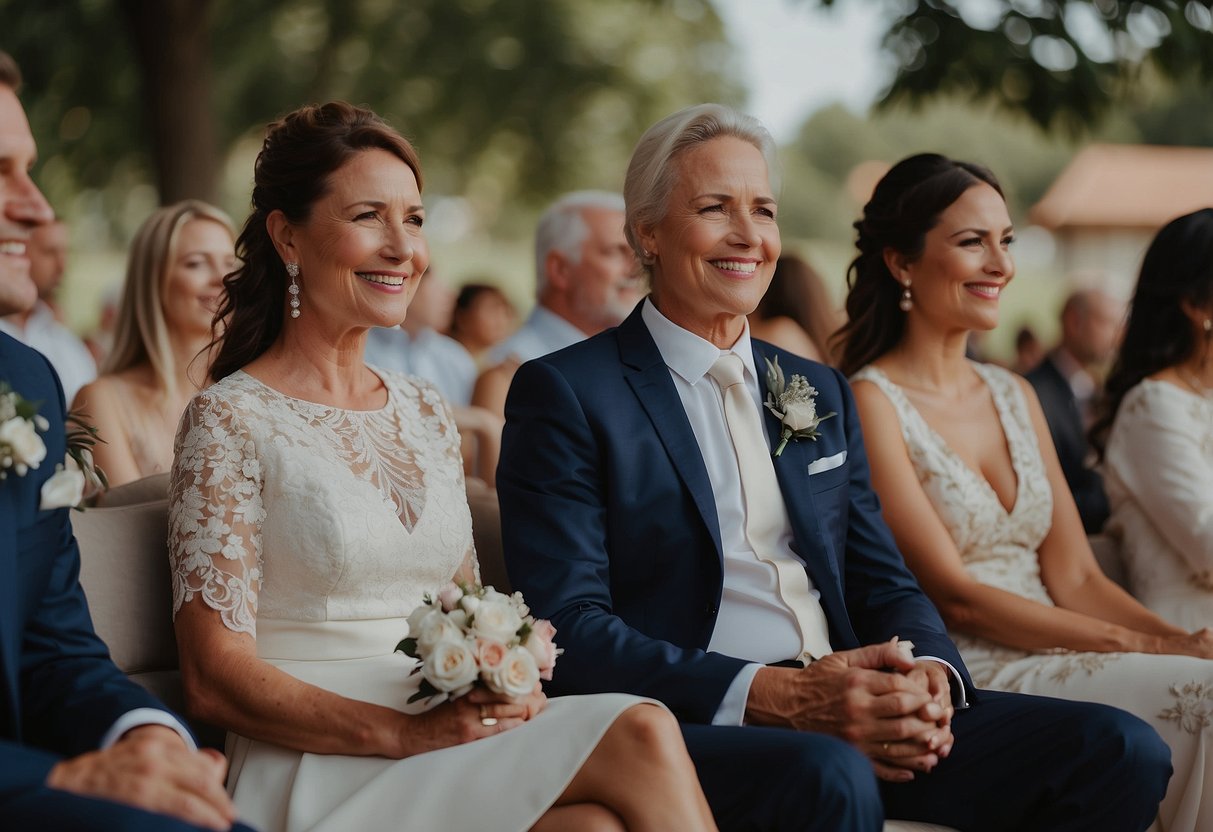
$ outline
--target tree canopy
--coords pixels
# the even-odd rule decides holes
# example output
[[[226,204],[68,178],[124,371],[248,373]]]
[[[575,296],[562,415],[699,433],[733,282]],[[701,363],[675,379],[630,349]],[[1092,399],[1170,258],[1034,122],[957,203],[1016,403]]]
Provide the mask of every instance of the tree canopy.
[[[352,0],[82,0],[78,3],[31,3],[26,0],[0,0],[0,17],[7,21],[3,47],[17,58],[26,76],[25,98],[44,161],[39,174],[52,200],[100,199],[119,239],[126,235],[121,216],[145,214],[149,181],[161,202],[192,196],[215,200],[222,180],[245,196],[252,166],[247,147],[258,145],[266,122],[304,103],[340,98],[370,105],[417,144],[426,167],[427,189],[462,196],[481,222],[509,224],[512,207],[535,203],[569,187],[617,186],[634,140],[649,123],[674,108],[703,100],[742,101],[731,50],[709,0]],[[234,173],[224,177],[222,162],[234,149]]]
[[[1213,82],[1213,9],[1209,0],[897,0],[886,5],[893,11],[883,44],[897,59],[899,69],[881,103],[919,102],[939,95],[972,99],[992,99],[1005,109],[1025,113],[1041,127],[1080,135],[1118,104],[1137,95],[1142,73],[1153,72],[1174,82],[1192,78]],[[841,0],[817,0],[823,6],[834,6]]]

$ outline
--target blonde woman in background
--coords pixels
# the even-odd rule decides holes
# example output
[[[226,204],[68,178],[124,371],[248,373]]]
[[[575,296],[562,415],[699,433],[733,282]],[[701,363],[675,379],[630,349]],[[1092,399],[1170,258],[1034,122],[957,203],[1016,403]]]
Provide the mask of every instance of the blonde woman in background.
[[[222,294],[222,277],[236,267],[233,226],[227,215],[213,206],[193,199],[158,209],[142,225],[131,244],[127,272],[119,309],[113,348],[97,380],[81,389],[72,406],[85,412],[105,441],[94,448],[95,461],[106,473],[111,487],[169,470],[173,459],[173,440],[180,417],[191,397],[207,383],[208,363],[200,354],[212,340],[211,324]]]

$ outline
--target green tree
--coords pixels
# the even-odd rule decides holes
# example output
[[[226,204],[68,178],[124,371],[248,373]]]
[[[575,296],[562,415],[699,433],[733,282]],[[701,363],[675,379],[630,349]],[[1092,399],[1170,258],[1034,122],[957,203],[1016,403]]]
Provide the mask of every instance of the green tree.
[[[898,71],[883,99],[885,105],[907,101],[918,102],[940,95],[976,100],[991,99],[1007,110],[1025,113],[1041,127],[1082,134],[1114,106],[1135,96],[1144,72],[1151,71],[1172,81],[1191,76],[1206,82],[1213,80],[1213,11],[1209,0],[900,0],[885,5],[890,11],[890,24],[883,45],[898,59]],[[832,6],[840,0],[817,0],[821,5]]]
[[[357,0],[84,0],[80,2],[0,0],[6,48],[19,60],[27,77],[25,96],[44,159],[40,173],[52,199],[67,200],[80,193],[101,195],[99,209],[112,219],[114,237],[124,238],[123,216],[143,214],[151,181],[161,202],[192,196],[215,199],[224,159],[236,148],[238,172],[230,178],[243,198],[251,169],[246,147],[257,144],[265,123],[303,103],[341,97],[370,105],[417,142],[425,162],[428,189],[464,195],[483,222],[510,224],[515,206],[536,203],[567,187],[621,186],[621,171],[637,135],[654,119],[679,106],[709,99],[739,102],[743,92],[733,81],[733,57],[708,0]]]

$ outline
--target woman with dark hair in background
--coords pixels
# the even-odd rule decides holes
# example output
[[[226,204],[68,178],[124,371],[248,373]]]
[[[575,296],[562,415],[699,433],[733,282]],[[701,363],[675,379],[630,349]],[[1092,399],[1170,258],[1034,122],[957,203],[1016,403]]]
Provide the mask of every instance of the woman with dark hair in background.
[[[1106,384],[1105,406],[1092,431],[1092,442],[1102,451],[1108,495],[1112,513],[1107,531],[1120,538],[1131,591],[1148,607],[1176,625],[1191,629],[1213,624],[1213,207],[1174,219],[1159,232],[1145,255],[1121,349]]]
[[[783,254],[778,258],[770,287],[749,319],[752,335],[807,358],[830,364],[829,339],[842,323],[829,291],[819,273],[805,260],[795,255]]]
[[[441,828],[455,830],[710,830],[715,828],[674,718],[655,703],[618,693],[548,702],[538,684],[514,698],[477,688],[457,699],[418,699],[417,662],[392,649],[408,632],[407,615],[452,580],[475,584],[479,577],[456,431],[448,405],[430,384],[411,376],[372,370],[363,362],[368,329],[400,325],[428,262],[420,165],[413,147],[374,113],[342,102],[302,108],[271,126],[256,164],[252,211],[237,242],[244,265],[226,279],[225,330],[212,370],[215,383],[192,400],[180,427],[170,495],[170,542],[175,622],[188,707],[197,717],[229,729],[229,789],[242,816],[262,831]]]
[[[1213,830],[1213,729],[1206,717],[1213,705],[1213,631],[1186,632],[1153,614],[1103,574],[1095,560],[1056,455],[1041,407],[1030,384],[1010,371],[969,360],[964,353],[970,331],[991,331],[998,323],[1000,296],[1016,273],[1009,249],[1015,235],[1001,188],[988,169],[926,153],[902,160],[881,180],[857,225],[859,254],[852,264],[842,367],[852,378],[875,486],[887,522],[906,561],[940,611],[978,686],[1119,706],[1148,721],[1171,747],[1174,775],[1158,814],[1165,830]]]
[[[517,326],[516,310],[502,291],[497,287],[482,283],[470,283],[462,286],[456,297],[449,331],[449,335],[461,344],[475,360],[478,366],[482,366],[489,350],[509,336]]]

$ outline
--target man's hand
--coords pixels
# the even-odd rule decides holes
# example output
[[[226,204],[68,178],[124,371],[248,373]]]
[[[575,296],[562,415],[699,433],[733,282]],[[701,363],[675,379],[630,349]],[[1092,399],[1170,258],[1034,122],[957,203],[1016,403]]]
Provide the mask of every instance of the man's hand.
[[[236,817],[236,811],[223,786],[227,765],[225,758],[213,749],[191,752],[176,732],[164,726],[148,725],[133,729],[109,749],[84,754],[61,762],[52,768],[45,782],[49,787],[85,796],[103,799],[174,817],[208,829],[229,830]]]
[[[893,641],[829,655],[803,669],[761,668],[754,678],[747,704],[747,721],[753,724],[782,726],[832,735],[850,741],[870,758],[878,776],[897,783],[913,779],[914,771],[929,771],[939,762],[938,750],[951,744],[951,734],[944,721],[946,713],[936,700],[932,687],[936,682],[929,667],[920,668]],[[942,683],[947,691],[946,675]]]

